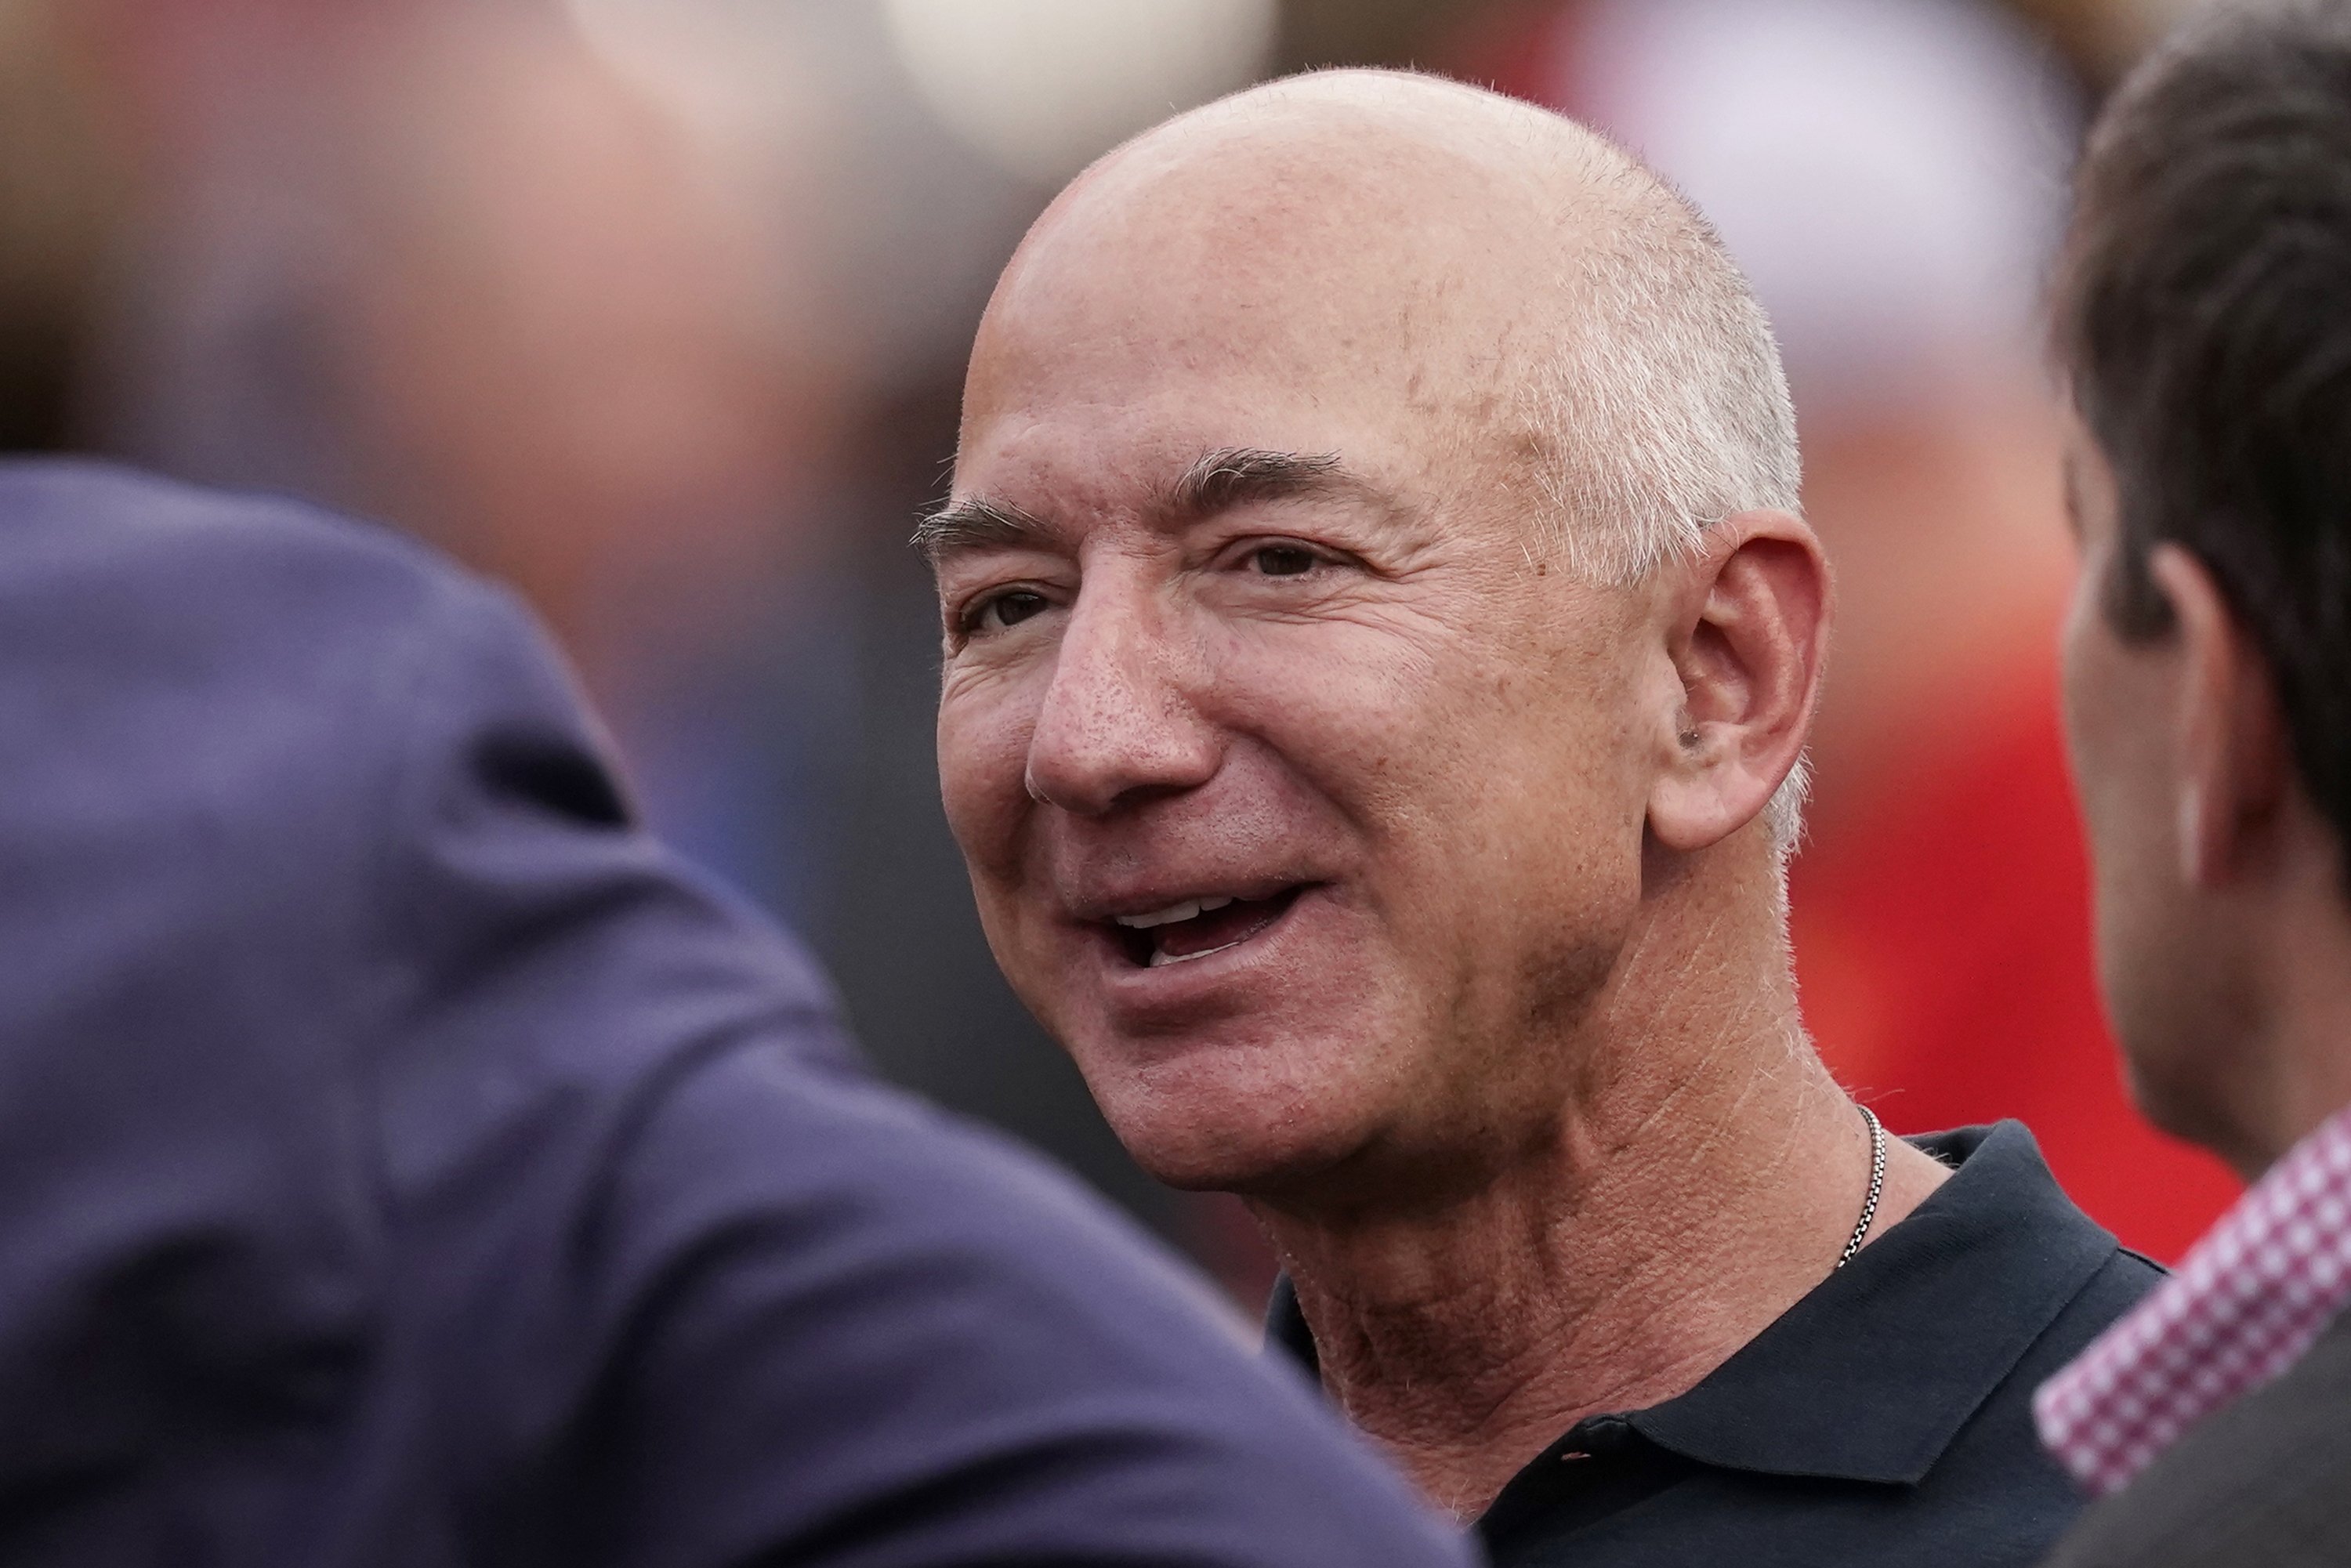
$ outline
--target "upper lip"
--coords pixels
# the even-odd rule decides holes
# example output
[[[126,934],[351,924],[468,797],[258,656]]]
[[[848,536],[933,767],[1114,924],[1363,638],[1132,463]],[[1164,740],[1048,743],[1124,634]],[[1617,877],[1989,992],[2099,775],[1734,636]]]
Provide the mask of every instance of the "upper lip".
[[[1193,899],[1184,900],[1160,909],[1144,913],[1114,915],[1112,918],[1117,924],[1130,928],[1144,929],[1190,919],[1200,914],[1228,906],[1234,901],[1229,895],[1210,894]]]
[[[1243,879],[1204,879],[1187,884],[1166,880],[1123,889],[1092,891],[1065,897],[1066,911],[1079,922],[1155,925],[1196,915],[1201,904],[1218,908],[1230,902],[1269,898],[1311,880],[1299,877],[1258,877]]]

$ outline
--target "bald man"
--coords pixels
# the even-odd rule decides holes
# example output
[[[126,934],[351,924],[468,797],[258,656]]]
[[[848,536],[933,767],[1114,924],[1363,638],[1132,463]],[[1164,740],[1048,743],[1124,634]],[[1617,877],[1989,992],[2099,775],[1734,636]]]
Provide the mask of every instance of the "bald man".
[[[1051,205],[1006,270],[974,348],[952,498],[919,532],[937,579],[946,645],[938,736],[945,799],[994,951],[1018,991],[1070,1051],[1129,1150],[1169,1183],[1243,1194],[1283,1260],[1272,1332],[1435,1500],[1480,1528],[1497,1563],[2025,1563],[2075,1507],[2030,1430],[2030,1390],[2149,1287],[2155,1274],[2068,1204],[2018,1125],[1890,1141],[1812,1053],[1790,976],[1782,882],[1830,617],[1829,570],[1798,508],[1793,421],[1767,324],[1704,221],[1626,156],[1567,121],[1483,92],[1410,75],[1331,73],[1274,84],[1178,119],[1105,158]]]

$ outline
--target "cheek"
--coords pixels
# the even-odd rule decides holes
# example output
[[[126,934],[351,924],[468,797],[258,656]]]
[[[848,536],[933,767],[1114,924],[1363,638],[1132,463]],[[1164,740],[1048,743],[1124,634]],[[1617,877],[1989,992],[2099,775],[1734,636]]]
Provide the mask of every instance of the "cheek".
[[[1203,705],[1214,723],[1261,736],[1302,768],[1344,777],[1392,749],[1394,735],[1410,727],[1410,715],[1421,701],[1436,660],[1422,645],[1384,627],[1343,622],[1234,624],[1210,620],[1197,641],[1204,672]]]
[[[2069,749],[2078,781],[2082,768],[2083,722],[2086,715],[2085,703],[2095,696],[2099,673],[2094,668],[2099,651],[2095,645],[2099,629],[2095,593],[2086,567],[2078,570],[2073,594],[2060,629],[2061,712]]]
[[[2182,952],[2175,829],[2168,808],[2159,716],[2165,709],[2162,690],[2146,677],[2145,660],[2122,643],[2106,622],[2087,570],[2064,626],[2063,644],[2063,707],[2070,765],[2092,854],[2098,969],[2110,1021],[2141,1083],[2163,1077],[2177,1009],[2172,992],[2178,975],[2193,972],[2193,953]]]
[[[2198,1133],[2193,1114],[2183,1120],[2179,1108],[2214,1103],[2227,1096],[2200,1079],[2214,1040],[2228,1033],[2227,1020],[2208,1018],[2211,946],[2199,934],[2153,857],[2143,853],[2102,862],[2099,878],[2098,968],[2108,1019],[2122,1053],[2134,1098],[2155,1124],[2183,1136]]]
[[[1313,627],[1258,660],[1248,648],[1230,651],[1224,665],[1227,691],[1257,694],[1234,721],[1258,735],[1348,821],[1372,855],[1368,888],[1392,926],[1418,929],[1450,951],[1461,937],[1485,943],[1522,921],[1559,935],[1586,904],[1626,886],[1637,893],[1643,792],[1636,774],[1637,739],[1613,697],[1623,674],[1600,660],[1527,656],[1523,650],[1452,635],[1407,640],[1381,629]]]
[[[2097,605],[2089,573],[2085,570],[2064,623],[2062,638],[2062,713],[2073,781],[2104,882],[2130,842],[2144,830],[2133,801],[2134,768],[2127,743],[2133,702],[2126,658]]]
[[[943,806],[952,831],[976,874],[1006,877],[1016,869],[1020,830],[1030,804],[1026,787],[1026,768],[1034,706],[1024,704],[1018,687],[1008,683],[956,682],[951,678],[942,695],[935,734]]]

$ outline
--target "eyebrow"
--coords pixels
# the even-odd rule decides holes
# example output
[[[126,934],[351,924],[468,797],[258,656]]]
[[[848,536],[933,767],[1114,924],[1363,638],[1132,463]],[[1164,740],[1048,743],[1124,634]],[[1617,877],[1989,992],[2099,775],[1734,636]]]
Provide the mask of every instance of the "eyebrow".
[[[1356,493],[1367,488],[1345,470],[1336,454],[1301,454],[1248,447],[1230,447],[1210,451],[1196,460],[1164,495],[1161,510],[1177,520],[1196,520],[1246,504],[1335,491]]]
[[[1177,523],[1199,520],[1242,505],[1322,494],[1341,494],[1380,500],[1378,491],[1345,468],[1335,453],[1304,454],[1250,447],[1225,447],[1203,454],[1158,496],[1154,510],[1163,518]],[[954,556],[978,551],[1050,548],[1056,535],[1051,526],[1014,505],[975,495],[950,502],[920,519],[910,542],[935,569]]]
[[[1047,524],[1018,507],[981,497],[972,497],[951,502],[920,518],[910,542],[935,569],[944,560],[958,555],[989,550],[1040,549],[1050,546],[1055,531]]]

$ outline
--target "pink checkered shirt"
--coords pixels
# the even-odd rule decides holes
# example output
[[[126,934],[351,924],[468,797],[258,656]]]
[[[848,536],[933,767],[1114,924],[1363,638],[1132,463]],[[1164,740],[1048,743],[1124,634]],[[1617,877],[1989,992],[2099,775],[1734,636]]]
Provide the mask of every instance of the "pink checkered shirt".
[[[2346,1107],[2294,1146],[2197,1243],[2177,1272],[2036,1392],[2033,1409],[2043,1442],[2095,1497],[2120,1490],[2193,1424],[2289,1369],[2351,1300],[2351,1107]]]

